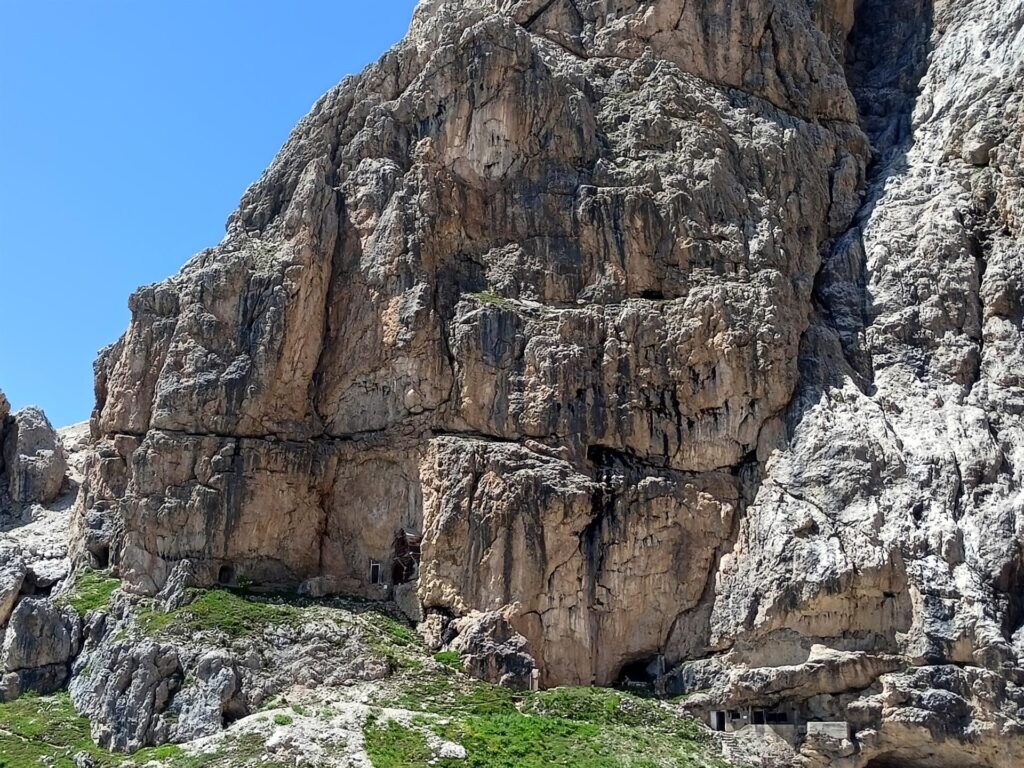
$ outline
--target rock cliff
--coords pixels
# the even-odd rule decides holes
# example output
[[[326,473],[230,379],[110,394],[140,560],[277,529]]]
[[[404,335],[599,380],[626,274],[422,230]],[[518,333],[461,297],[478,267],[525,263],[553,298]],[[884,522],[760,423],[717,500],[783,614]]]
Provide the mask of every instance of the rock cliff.
[[[223,243],[194,257],[177,276],[132,295],[130,329],[96,361],[95,443],[72,522],[79,565],[114,569],[137,595],[157,595],[186,560],[194,582],[397,600],[435,645],[463,653],[468,669],[516,685],[643,683],[687,698],[693,712],[785,712],[791,721],[848,723],[845,738],[804,730],[778,764],[857,766],[1012,766],[1024,763],[1024,333],[1021,158],[1024,1],[882,0],[422,0],[407,39],[320,99],[231,218]],[[776,760],[755,747],[746,760]]]

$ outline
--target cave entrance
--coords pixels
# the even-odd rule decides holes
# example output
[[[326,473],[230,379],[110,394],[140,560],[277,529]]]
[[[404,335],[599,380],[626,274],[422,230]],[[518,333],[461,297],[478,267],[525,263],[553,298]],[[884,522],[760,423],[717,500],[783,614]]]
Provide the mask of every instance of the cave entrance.
[[[660,682],[664,676],[666,667],[664,656],[656,655],[637,659],[624,664],[619,673],[615,686],[627,690],[637,690],[656,694]]]
[[[225,564],[220,566],[217,580],[219,585],[226,586],[233,586],[235,582],[235,570],[232,564]]]
[[[403,529],[397,533],[394,543],[392,567],[392,584],[397,585],[408,583],[417,578],[421,557],[422,535]]]

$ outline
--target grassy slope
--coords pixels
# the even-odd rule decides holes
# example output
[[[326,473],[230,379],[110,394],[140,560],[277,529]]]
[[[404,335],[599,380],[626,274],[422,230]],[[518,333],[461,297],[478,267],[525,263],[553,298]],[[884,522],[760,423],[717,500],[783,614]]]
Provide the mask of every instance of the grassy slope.
[[[139,626],[148,633],[172,634],[219,630],[232,639],[273,624],[295,624],[316,611],[327,611],[345,621],[357,622],[367,633],[374,651],[388,658],[396,673],[376,689],[364,730],[366,747],[375,768],[540,768],[547,765],[574,768],[724,768],[699,725],[678,716],[663,703],[604,689],[570,688],[521,695],[462,675],[452,654],[430,655],[408,627],[388,616],[363,607],[355,613],[312,601],[258,600],[236,593],[213,589],[202,593],[193,604],[168,614],[146,609],[139,612]],[[107,753],[90,742],[88,721],[76,715],[67,694],[45,697],[28,696],[0,706],[0,768],[22,768],[47,764],[61,768],[73,768],[73,755],[88,752],[98,768],[160,765],[169,768],[221,768],[252,765],[275,768],[292,764],[264,754],[263,744],[251,734],[224,740],[214,752],[195,756],[170,745],[126,756]],[[107,578],[97,574],[82,581],[68,602],[83,612],[105,605],[114,587]],[[440,738],[463,745],[469,754],[466,760],[443,758],[434,753]],[[384,708],[408,711],[402,723],[384,715]],[[286,727],[291,717],[276,715],[273,723]]]

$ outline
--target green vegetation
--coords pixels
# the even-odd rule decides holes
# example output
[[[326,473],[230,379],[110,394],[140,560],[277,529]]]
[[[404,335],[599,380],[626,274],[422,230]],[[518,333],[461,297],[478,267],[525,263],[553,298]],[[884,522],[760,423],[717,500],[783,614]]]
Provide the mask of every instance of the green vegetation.
[[[277,714],[273,716],[273,721],[276,725],[285,726],[290,725],[294,722],[294,718],[288,715],[282,714]]]
[[[97,768],[142,768],[157,762],[164,768],[233,768],[241,765],[258,763],[263,768],[287,768],[285,763],[264,760],[264,743],[252,733],[226,740],[214,753],[188,754],[178,745],[167,745],[143,749],[131,755],[111,753],[96,746],[91,739],[88,719],[77,716],[67,692],[48,696],[27,694],[12,702],[0,703],[0,768],[31,768],[35,766],[49,766],[53,768],[75,768],[74,757],[80,753],[88,754]]]
[[[454,651],[445,651],[434,654],[435,661],[457,670],[462,670],[463,666],[460,655]]]
[[[110,753],[96,746],[91,739],[89,721],[85,718],[78,716],[67,692],[46,696],[27,694],[14,701],[0,704],[0,768],[19,768],[47,765],[57,768],[74,768],[73,757],[81,752],[90,755],[98,768],[126,768],[143,765],[154,759],[164,760],[169,768],[203,768],[210,763],[200,762],[200,758],[186,756],[177,745],[168,745],[143,750],[132,756]]]
[[[726,764],[716,758],[701,726],[681,716],[663,702],[613,690],[594,688],[559,688],[546,691],[518,693],[471,679],[455,671],[404,675],[396,688],[380,695],[378,705],[423,712],[410,729],[395,723],[369,725],[366,732],[368,749],[375,768],[400,768],[431,765],[449,768],[537,768],[554,765],[572,768],[723,768]],[[469,752],[467,761],[444,760],[429,754],[428,732],[462,745]]]
[[[196,590],[196,597],[194,601],[180,608],[166,612],[154,609],[139,611],[139,626],[148,634],[157,634],[166,632],[192,634],[203,632],[219,631],[235,638],[255,633],[268,626],[279,625],[295,625],[302,617],[301,606],[245,595],[227,589]]]
[[[616,768],[627,764],[616,758],[615,751],[603,736],[603,730],[592,724],[554,718],[517,714],[471,718],[440,730],[445,737],[462,744],[467,750],[469,758],[464,764],[473,768],[540,768],[553,765],[572,766],[591,768]]]
[[[102,571],[83,570],[77,574],[74,584],[70,592],[62,597],[58,602],[73,607],[80,615],[85,616],[89,612],[108,608],[113,594],[120,586],[119,580]]]
[[[172,611],[163,611],[154,603],[138,611],[138,626],[147,635],[168,635],[189,636],[206,632],[222,633],[233,639],[254,635],[269,627],[296,626],[318,614],[324,619],[356,624],[365,631],[366,639],[372,649],[387,660],[393,670],[416,670],[422,668],[425,650],[411,628],[400,620],[380,610],[375,604],[339,599],[318,600],[290,595],[259,595],[236,589],[193,589],[193,601]]]
[[[393,671],[409,670],[414,671],[422,669],[425,650],[421,642],[408,625],[388,614],[377,611],[364,611],[359,617],[364,629],[368,630],[370,647],[387,660]]]
[[[517,711],[513,692],[506,688],[477,681],[453,672],[445,676],[430,673],[412,674],[403,677],[397,691],[392,692],[387,699],[378,700],[378,704],[409,710],[444,715],[493,715],[513,713]]]
[[[497,294],[491,291],[482,291],[469,294],[482,304],[496,306],[502,308],[509,308],[513,303],[508,299]]]
[[[426,738],[422,732],[404,727],[398,723],[392,721],[383,726],[375,722],[369,723],[364,732],[366,749],[374,768],[418,768],[429,765],[429,761],[433,758],[433,752],[428,745]]]
[[[44,698],[29,694],[12,702],[0,704],[0,767],[5,768],[20,768],[24,766],[41,765],[43,759],[52,759],[58,768],[73,768],[72,756],[82,750],[94,756],[101,756],[101,751],[91,743],[88,720],[77,717],[69,697],[65,694]]]
[[[522,708],[526,712],[605,725],[622,725],[632,727],[656,729],[676,733],[685,738],[699,741],[705,738],[703,729],[693,721],[681,717],[656,699],[645,698],[605,688],[563,687],[531,694]]]

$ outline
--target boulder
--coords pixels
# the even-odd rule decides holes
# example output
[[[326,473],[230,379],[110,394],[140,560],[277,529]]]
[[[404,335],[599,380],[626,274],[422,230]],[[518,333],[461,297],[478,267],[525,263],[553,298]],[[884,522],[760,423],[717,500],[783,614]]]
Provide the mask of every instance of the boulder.
[[[517,690],[530,690],[535,666],[525,638],[516,632],[506,617],[499,612],[472,614],[457,620],[452,628],[456,635],[447,648],[460,654],[465,669],[476,677]]]
[[[0,681],[0,699],[10,700],[29,690],[44,693],[53,692],[63,686],[69,675],[70,662],[78,652],[81,642],[81,621],[74,609],[69,606],[58,607],[47,599],[27,597],[18,602],[9,620],[0,655],[0,667],[3,671],[3,677]]]
[[[43,412],[35,407],[29,407],[15,413],[4,435],[3,453],[9,497],[17,504],[39,503],[46,504],[55,500],[63,487],[68,466],[65,451],[57,434]]]

